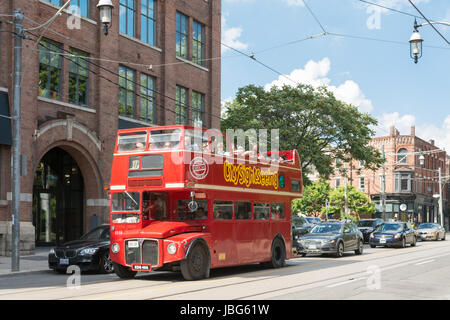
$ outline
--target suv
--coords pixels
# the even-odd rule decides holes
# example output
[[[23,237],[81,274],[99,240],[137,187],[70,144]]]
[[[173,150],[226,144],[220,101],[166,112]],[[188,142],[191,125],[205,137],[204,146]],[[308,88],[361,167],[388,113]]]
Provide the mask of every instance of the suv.
[[[363,219],[359,220],[356,224],[358,228],[362,233],[364,238],[364,242],[367,243],[369,242],[369,238],[371,233],[380,225],[384,223],[385,222],[381,219],[377,218],[378,219]]]

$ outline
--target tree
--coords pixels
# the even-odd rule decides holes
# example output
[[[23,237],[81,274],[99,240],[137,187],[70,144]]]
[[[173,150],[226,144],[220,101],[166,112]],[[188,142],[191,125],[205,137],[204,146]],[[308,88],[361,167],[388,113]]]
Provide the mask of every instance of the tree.
[[[328,213],[334,216],[338,215],[342,218],[349,218],[353,220],[359,220],[360,214],[371,215],[376,212],[375,208],[375,204],[367,197],[365,193],[357,191],[355,187],[351,186],[347,186],[347,207],[350,214],[345,214],[345,185],[331,191],[329,196],[330,198],[330,207]],[[325,214],[324,210],[321,211]]]
[[[239,89],[235,99],[225,105],[224,119],[221,123],[221,127],[224,133],[228,129],[268,129],[279,129],[279,145],[282,150],[298,150],[302,164],[304,184],[308,184],[307,174],[316,169],[323,179],[327,179],[333,171],[333,163],[336,158],[346,161],[353,159],[364,161],[366,168],[373,169],[379,168],[383,161],[379,151],[369,145],[370,139],[376,133],[369,127],[377,124],[377,120],[368,114],[359,112],[357,107],[343,103],[335,98],[333,94],[324,87],[315,89],[311,86],[301,84],[296,87],[286,86],[280,88],[273,86],[268,92],[262,87],[250,85]]]
[[[303,190],[303,198],[293,200],[292,204],[293,212],[295,213],[300,212],[306,215],[311,216],[317,216],[321,214],[324,207],[331,191],[331,188],[328,182],[323,180],[318,181],[306,186]]]

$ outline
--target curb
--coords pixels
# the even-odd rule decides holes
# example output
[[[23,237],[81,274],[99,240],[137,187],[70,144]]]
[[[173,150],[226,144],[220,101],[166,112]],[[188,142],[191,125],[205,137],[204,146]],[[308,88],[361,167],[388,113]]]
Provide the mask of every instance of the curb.
[[[0,278],[5,277],[11,277],[23,275],[35,274],[46,273],[53,270],[49,269],[40,269],[38,270],[32,270],[16,271],[14,272],[10,271],[6,273],[2,273],[0,270]]]

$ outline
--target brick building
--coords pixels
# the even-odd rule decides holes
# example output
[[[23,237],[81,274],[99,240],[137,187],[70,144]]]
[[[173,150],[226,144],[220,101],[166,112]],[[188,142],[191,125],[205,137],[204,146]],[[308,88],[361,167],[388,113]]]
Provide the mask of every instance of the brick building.
[[[117,129],[155,125],[184,124],[216,128],[220,127],[220,74],[221,4],[219,0],[114,0],[113,21],[107,36],[98,18],[97,0],[72,0],[72,6],[48,26],[32,30],[50,19],[66,1],[62,0],[11,0],[0,2],[0,14],[11,14],[15,8],[23,9],[27,39],[23,40],[21,115],[22,154],[26,164],[23,169],[25,174],[21,178],[20,243],[21,253],[32,253],[36,245],[60,243],[74,239],[98,224],[109,221],[109,203],[104,187],[109,184],[113,149]],[[11,127],[8,119],[2,116],[0,126],[0,255],[9,255],[11,246]],[[0,31],[0,111],[5,116],[11,115],[13,90],[13,34]],[[11,18],[0,17],[0,30],[12,31]],[[72,15],[76,10],[81,18]]]
[[[415,128],[413,125],[409,135],[401,135],[395,127],[391,127],[390,135],[373,138],[370,144],[381,152],[383,145],[386,159],[385,168],[385,178],[386,214],[385,219],[412,220],[416,222],[440,222],[439,213],[438,199],[432,196],[439,194],[438,173],[438,168],[441,168],[443,177],[448,176],[450,171],[450,159],[442,149],[438,148],[433,140],[425,141],[415,135]],[[383,172],[382,168],[376,171],[365,169],[363,162],[353,161],[345,165],[347,177],[337,169],[330,179],[330,185],[335,188],[346,182],[359,190],[366,193],[377,205],[377,217],[382,217],[382,208],[380,201],[383,189],[379,187],[383,180]],[[450,193],[448,182],[443,189],[443,201],[445,224],[449,226],[450,205],[448,201]],[[422,151],[426,162],[421,166],[419,160]]]

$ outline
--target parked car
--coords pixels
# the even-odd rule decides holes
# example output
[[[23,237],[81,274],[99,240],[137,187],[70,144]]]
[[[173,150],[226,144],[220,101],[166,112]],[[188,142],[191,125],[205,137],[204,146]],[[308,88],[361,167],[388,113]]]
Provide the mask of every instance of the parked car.
[[[353,251],[358,255],[362,254],[364,245],[362,233],[357,228],[355,224],[343,222],[322,222],[314,227],[309,233],[296,239],[294,243],[297,249],[297,252],[304,256],[308,254],[335,254],[335,256],[340,257],[347,251]]]
[[[370,246],[374,249],[376,246],[393,247],[405,247],[408,243],[412,246],[416,246],[417,237],[416,233],[409,223],[403,222],[388,222],[390,223],[385,223],[377,227],[375,231],[370,235],[369,242]]]
[[[358,228],[362,233],[364,238],[364,242],[367,243],[369,242],[369,238],[371,233],[380,225],[384,222],[382,219],[376,218],[378,219],[363,219],[359,220],[356,224]]]
[[[432,223],[421,223],[417,229],[417,233],[418,239],[425,240],[445,240],[446,235],[446,231],[440,224]]]
[[[55,247],[50,250],[48,257],[49,268],[60,273],[65,273],[67,269],[70,265],[76,265],[80,267],[81,271],[95,270],[104,273],[111,273],[115,271],[111,260],[110,259],[110,225],[101,225],[80,237],[80,239],[78,240],[68,242],[61,246]]]

